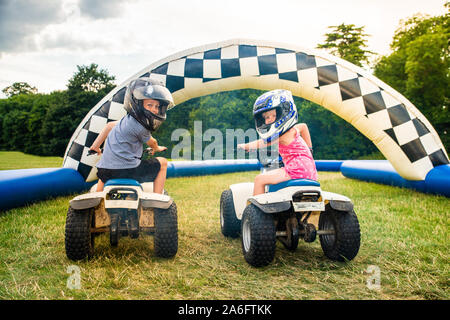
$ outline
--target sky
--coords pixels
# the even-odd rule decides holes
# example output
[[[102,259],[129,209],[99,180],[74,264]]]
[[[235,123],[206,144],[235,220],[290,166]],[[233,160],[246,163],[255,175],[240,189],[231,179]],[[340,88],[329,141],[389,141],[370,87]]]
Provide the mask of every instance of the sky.
[[[436,16],[444,13],[444,3],[449,0],[279,0],[274,1],[262,0],[78,0],[0,0],[0,90],[16,82],[26,82],[43,93],[66,89],[68,81],[77,71],[77,66],[95,64],[117,78],[114,83],[119,84],[152,63],[181,51],[203,45],[238,38],[261,40],[286,43],[306,48],[314,48],[325,40],[325,34],[331,30],[327,27],[343,23],[366,27],[368,49],[381,55],[389,54],[392,38],[401,21],[417,14]],[[0,91],[0,98],[6,97]]]

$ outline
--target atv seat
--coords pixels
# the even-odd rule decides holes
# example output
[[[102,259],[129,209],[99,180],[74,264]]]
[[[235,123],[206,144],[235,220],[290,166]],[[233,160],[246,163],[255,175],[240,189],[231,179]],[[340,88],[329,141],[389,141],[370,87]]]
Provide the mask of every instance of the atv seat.
[[[287,187],[300,186],[309,186],[320,187],[320,183],[318,181],[307,179],[292,179],[277,184],[269,185],[268,192],[275,192],[279,190]]]
[[[142,190],[142,187],[139,182],[133,179],[111,179],[107,181],[104,186],[115,186],[119,185],[126,186],[132,186],[141,187]]]

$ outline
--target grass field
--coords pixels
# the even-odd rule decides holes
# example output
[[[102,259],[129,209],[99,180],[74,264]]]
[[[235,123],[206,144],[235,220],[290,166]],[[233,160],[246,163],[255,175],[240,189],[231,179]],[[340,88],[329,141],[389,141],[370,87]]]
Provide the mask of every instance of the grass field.
[[[13,151],[0,151],[0,170],[9,170],[31,168],[40,168],[61,167],[63,162],[63,157],[42,157],[33,155],[25,154],[21,152]]]
[[[173,259],[163,259],[153,256],[153,238],[147,235],[136,240],[121,238],[118,248],[111,248],[106,234],[96,239],[96,251],[93,260],[74,263],[66,258],[64,246],[64,229],[69,197],[63,197],[0,213],[0,299],[306,299],[450,299],[449,236],[450,198],[423,194],[410,190],[347,179],[339,173],[319,172],[319,179],[324,190],[344,194],[352,199],[361,225],[361,248],[355,259],[347,263],[333,262],[324,257],[318,240],[311,244],[301,242],[296,252],[289,252],[278,242],[275,260],[267,267],[256,269],[248,265],[242,257],[240,239],[227,239],[220,233],[219,214],[220,193],[232,183],[252,181],[256,171],[209,176],[168,179],[165,187],[178,205],[179,251]],[[68,289],[67,284],[70,275],[66,269],[73,264],[80,268],[81,289]],[[380,269],[381,281],[379,290],[370,290],[366,283],[371,276],[366,271],[371,264]],[[0,153],[2,169],[4,160]],[[28,163],[22,168],[29,168]]]

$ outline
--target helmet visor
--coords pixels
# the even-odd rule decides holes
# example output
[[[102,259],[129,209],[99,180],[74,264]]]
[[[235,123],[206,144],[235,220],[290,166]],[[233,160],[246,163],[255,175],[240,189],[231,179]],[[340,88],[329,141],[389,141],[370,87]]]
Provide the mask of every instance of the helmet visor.
[[[152,99],[160,101],[160,105],[165,105],[165,111],[172,108],[174,105],[173,98],[170,92],[166,87],[159,85],[151,85],[137,88],[133,90],[133,95],[137,100]]]
[[[268,130],[274,123],[282,118],[283,113],[283,109],[280,105],[276,107],[268,110],[262,110],[254,115],[256,128],[260,129],[261,130],[267,129]]]
[[[167,105],[165,101],[163,101],[152,99],[145,99],[142,101],[142,105],[146,113],[148,112],[160,118],[165,118],[166,116],[167,109]]]

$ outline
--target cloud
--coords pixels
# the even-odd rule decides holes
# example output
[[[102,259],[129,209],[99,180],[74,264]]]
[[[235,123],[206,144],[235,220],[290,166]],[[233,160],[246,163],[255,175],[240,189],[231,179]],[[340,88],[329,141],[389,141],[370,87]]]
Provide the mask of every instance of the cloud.
[[[127,3],[127,1],[119,0],[111,0],[107,1],[101,0],[80,0],[79,3],[80,12],[82,16],[86,16],[93,19],[101,19],[112,18],[117,17],[121,15],[124,3]]]
[[[92,53],[95,51],[101,51],[112,47],[112,45],[108,38],[94,35],[87,36],[85,31],[79,32],[69,29],[59,29],[55,27],[50,27],[40,35],[38,43],[39,47],[51,50],[56,50],[61,49],[70,52],[88,52]]]
[[[0,59],[3,53],[29,52],[48,49],[66,49],[71,50],[75,49],[84,50],[95,47],[94,43],[89,39],[84,39],[82,35],[70,35],[67,29],[84,29],[85,24],[99,22],[122,16],[126,5],[133,1],[111,0],[107,1],[101,0],[17,0],[0,0]],[[102,45],[108,41],[97,41],[97,45]],[[92,31],[83,36],[89,38]]]
[[[32,0],[0,0],[0,53],[5,52],[28,51],[36,48],[36,44],[34,36],[38,34],[48,24],[61,22],[64,17],[61,1],[45,0],[34,1]]]

